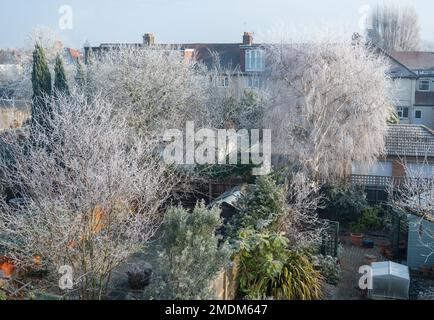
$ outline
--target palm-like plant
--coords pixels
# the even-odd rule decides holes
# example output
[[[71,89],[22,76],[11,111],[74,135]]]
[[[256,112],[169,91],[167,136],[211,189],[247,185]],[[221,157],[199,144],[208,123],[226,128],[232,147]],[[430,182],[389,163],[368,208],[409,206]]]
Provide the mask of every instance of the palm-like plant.
[[[304,300],[320,299],[323,279],[320,273],[315,269],[310,260],[309,257],[298,251],[293,251],[288,249],[288,239],[281,234],[255,233],[251,231],[243,231],[241,236],[239,276],[240,284],[240,293],[246,297],[256,299],[271,297],[275,299]]]

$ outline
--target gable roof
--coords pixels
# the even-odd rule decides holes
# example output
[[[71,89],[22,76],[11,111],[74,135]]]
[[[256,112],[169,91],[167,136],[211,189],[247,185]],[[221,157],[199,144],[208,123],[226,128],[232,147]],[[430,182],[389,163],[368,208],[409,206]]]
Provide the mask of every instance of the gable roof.
[[[392,78],[409,78],[414,79],[418,78],[418,75],[407,67],[407,66],[403,64],[394,57],[388,53],[384,50],[377,46],[375,46],[374,49],[377,53],[386,57],[390,62],[390,66],[386,74]]]
[[[390,57],[391,65],[387,73],[390,77],[395,78],[414,78],[414,79],[418,77],[417,74],[412,71],[398,61],[392,57],[388,55],[389,59]]]
[[[397,60],[412,70],[434,70],[434,52],[429,52],[411,51],[407,52],[397,51],[393,51],[390,55]]]
[[[386,145],[387,155],[394,156],[434,157],[434,131],[422,125],[417,125],[397,124],[397,125],[388,125],[387,133],[385,141]]]
[[[241,43],[195,43],[173,44],[159,44],[154,45],[157,46],[178,48],[181,50],[193,49],[195,58],[200,61],[209,68],[213,67],[216,61],[213,53],[217,53],[220,63],[220,67],[226,70],[239,70],[241,63],[241,58],[240,49],[242,45]],[[145,45],[141,43],[103,43],[98,47],[89,47],[92,51],[97,52],[103,49],[111,49],[124,46],[129,47],[144,47]]]

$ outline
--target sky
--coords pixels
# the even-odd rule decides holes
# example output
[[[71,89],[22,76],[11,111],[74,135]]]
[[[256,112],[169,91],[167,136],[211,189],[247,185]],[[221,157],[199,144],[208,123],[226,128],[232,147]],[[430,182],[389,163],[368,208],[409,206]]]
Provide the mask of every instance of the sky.
[[[263,41],[268,31],[282,25],[293,30],[305,30],[325,27],[350,32],[361,31],[361,25],[366,9],[377,4],[379,0],[121,0],[0,0],[0,48],[19,48],[24,46],[32,29],[38,26],[45,26],[55,30],[66,45],[81,49],[86,41],[95,46],[103,42],[141,42],[143,33],[153,32],[158,43],[212,42],[240,42],[244,31],[254,32],[256,41]],[[419,15],[422,39],[434,43],[434,20],[432,16],[434,5],[433,0],[395,0],[396,3],[413,5]]]

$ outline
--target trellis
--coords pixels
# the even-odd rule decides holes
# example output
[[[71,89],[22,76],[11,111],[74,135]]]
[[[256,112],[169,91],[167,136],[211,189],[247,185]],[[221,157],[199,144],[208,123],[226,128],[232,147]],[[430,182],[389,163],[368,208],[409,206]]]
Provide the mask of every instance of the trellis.
[[[323,232],[321,246],[320,251],[322,255],[327,255],[337,257],[338,253],[339,233],[339,222],[335,221],[327,220],[323,220],[325,226]]]

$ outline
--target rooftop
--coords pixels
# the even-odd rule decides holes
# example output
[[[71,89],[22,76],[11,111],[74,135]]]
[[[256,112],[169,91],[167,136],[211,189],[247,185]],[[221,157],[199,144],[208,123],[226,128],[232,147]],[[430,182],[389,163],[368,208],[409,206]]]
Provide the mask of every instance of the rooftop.
[[[393,156],[397,156],[434,157],[434,131],[422,125],[415,125],[399,124],[397,125],[390,125],[388,128],[388,133],[386,137],[386,146],[387,154]]]
[[[99,51],[102,49],[107,49],[125,46],[128,47],[141,47],[150,45],[153,46],[170,47],[177,48],[181,50],[190,50],[194,51],[194,57],[204,63],[207,67],[211,67],[215,65],[217,56],[220,66],[224,69],[234,71],[238,71],[242,64],[242,48],[253,46],[254,47],[260,44],[253,44],[253,34],[250,32],[245,32],[242,38],[242,42],[236,43],[175,43],[169,44],[157,43],[154,34],[150,33],[146,33],[143,37],[143,43],[103,43],[96,47],[91,47],[92,51]],[[85,47],[85,49],[90,47]]]
[[[434,52],[426,52],[412,51],[408,52],[396,51],[391,53],[391,56],[407,67],[412,70],[434,70]]]

